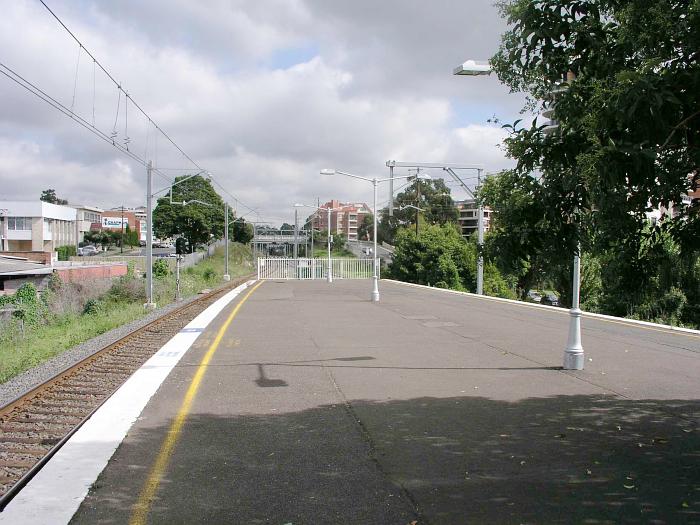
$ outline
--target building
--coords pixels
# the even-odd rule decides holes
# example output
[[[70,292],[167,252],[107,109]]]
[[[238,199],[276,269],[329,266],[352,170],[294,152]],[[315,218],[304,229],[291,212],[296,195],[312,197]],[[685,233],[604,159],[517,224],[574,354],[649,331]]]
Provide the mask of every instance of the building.
[[[76,209],[77,215],[77,236],[78,242],[83,242],[85,234],[90,231],[98,228],[98,227],[102,222],[102,216],[103,210],[100,208],[89,206],[71,204],[70,206]]]
[[[466,238],[470,237],[472,233],[476,232],[478,229],[478,207],[476,203],[472,198],[467,200],[459,201],[455,201],[455,205],[459,213],[458,221],[460,226],[462,236]],[[492,210],[488,207],[484,207],[484,232],[489,231]]]
[[[329,230],[333,234],[344,234],[348,240],[358,240],[358,228],[362,223],[365,216],[370,216],[372,212],[368,205],[364,203],[342,203],[337,200],[332,200],[322,205],[320,210],[317,211],[309,217],[313,228],[317,230]],[[331,209],[331,223],[329,229],[328,222],[328,211],[329,206]]]
[[[145,213],[141,213],[140,209],[118,207],[103,211],[102,214],[101,229],[120,232],[126,231],[127,225],[130,230],[140,232],[140,240],[145,242],[145,234],[146,228]]]
[[[145,243],[147,236],[147,210],[145,206],[135,207],[123,207],[114,207],[104,213],[109,217],[117,217],[121,218],[122,210],[125,214],[125,221],[128,217],[128,221],[124,223],[124,228],[126,228],[126,224],[129,224],[129,228],[136,231],[139,231],[139,240]],[[116,229],[121,230],[121,224],[120,222]],[[115,229],[113,228],[105,228],[108,229]]]
[[[41,201],[0,201],[0,251],[25,252],[54,252],[57,247],[68,245],[76,246],[78,241],[77,234],[77,210],[72,207],[53,204]]]

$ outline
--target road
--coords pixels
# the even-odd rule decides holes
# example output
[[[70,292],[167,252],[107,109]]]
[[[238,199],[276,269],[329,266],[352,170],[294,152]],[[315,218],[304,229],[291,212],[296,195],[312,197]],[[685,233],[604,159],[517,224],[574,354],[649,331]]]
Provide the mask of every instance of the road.
[[[373,242],[365,241],[349,241],[346,245],[349,250],[356,256],[359,258],[371,258],[371,256],[363,254],[363,249],[368,248],[373,249]],[[394,253],[378,244],[377,249],[378,255],[384,264],[390,264]]]
[[[381,281],[382,302],[368,302],[369,281],[297,282],[266,281],[241,306],[209,362],[175,444],[172,437],[173,421],[206,353],[235,305],[223,312],[202,335],[151,400],[74,517],[73,523],[126,523],[159,451],[170,450],[147,508],[149,523],[322,523],[402,524],[511,523],[688,523],[700,521],[699,402],[700,336],[599,320],[583,319],[586,371],[574,372],[560,370],[569,319],[563,310],[504,303]]]

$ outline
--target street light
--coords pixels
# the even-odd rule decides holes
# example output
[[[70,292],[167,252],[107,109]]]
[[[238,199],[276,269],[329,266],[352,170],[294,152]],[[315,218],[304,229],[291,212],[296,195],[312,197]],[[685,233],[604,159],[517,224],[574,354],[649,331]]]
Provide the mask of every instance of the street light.
[[[583,370],[584,366],[584,352],[581,341],[581,335],[580,320],[582,313],[579,306],[580,298],[580,243],[574,256],[573,267],[572,300],[572,307],[570,311],[570,320],[568,337],[564,355],[563,369]],[[482,63],[472,60],[468,60],[453,70],[453,75],[463,75],[478,76],[491,74],[493,68],[487,63]],[[542,131],[547,135],[551,134],[557,130],[559,124],[554,120]],[[479,209],[479,217],[480,245],[482,236],[483,209],[480,204]],[[554,104],[550,104],[549,108],[542,114],[548,118],[554,115]],[[565,91],[566,87],[561,85],[552,92],[552,99],[557,94]],[[573,80],[573,75],[567,75],[567,81]]]
[[[372,183],[374,196],[373,215],[373,238],[374,242],[373,259],[373,288],[371,298],[372,302],[379,302],[380,296],[378,286],[378,269],[377,246],[377,185],[381,182],[386,182],[391,180],[413,178],[424,180],[431,180],[430,176],[426,174],[409,175],[405,176],[385,178],[381,179],[364,177],[341,171],[334,169],[322,169],[320,172],[321,175],[342,175]]]

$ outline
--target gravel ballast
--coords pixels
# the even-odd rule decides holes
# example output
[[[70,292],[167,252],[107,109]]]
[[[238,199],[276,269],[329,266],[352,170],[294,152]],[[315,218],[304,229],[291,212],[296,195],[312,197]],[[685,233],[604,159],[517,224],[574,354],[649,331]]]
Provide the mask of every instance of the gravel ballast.
[[[60,354],[37,366],[20,374],[0,385],[0,406],[4,406],[29,390],[52,378],[58,373],[136,330],[182,306],[196,300],[200,295],[195,295],[182,301],[159,308],[141,318],[111,330],[72,348],[67,349]]]

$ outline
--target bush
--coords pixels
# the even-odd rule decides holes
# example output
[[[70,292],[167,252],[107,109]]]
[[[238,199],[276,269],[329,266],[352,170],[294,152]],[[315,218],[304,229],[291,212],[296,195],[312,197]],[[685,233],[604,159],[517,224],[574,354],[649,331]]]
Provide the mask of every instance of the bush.
[[[124,277],[120,277],[112,286],[109,291],[109,295],[113,300],[118,301],[134,302],[139,301],[145,301],[146,297],[145,288],[145,284],[143,280],[132,278],[126,276]]]
[[[25,283],[18,289],[13,298],[14,306],[18,309],[14,313],[15,317],[19,318],[27,324],[34,325],[38,324],[46,312],[45,305],[38,299],[36,287],[30,283]]]
[[[103,312],[103,306],[101,302],[97,299],[89,299],[85,304],[83,308],[83,315],[94,315]]]
[[[211,268],[206,268],[203,273],[203,278],[208,281],[212,281],[212,280],[216,279],[216,272]]]
[[[167,261],[164,259],[157,259],[153,264],[153,276],[157,278],[165,278],[170,274],[170,270]]]
[[[77,253],[75,245],[65,245],[63,246],[58,246],[55,250],[58,254],[58,261],[68,261],[70,256],[76,256]]]

